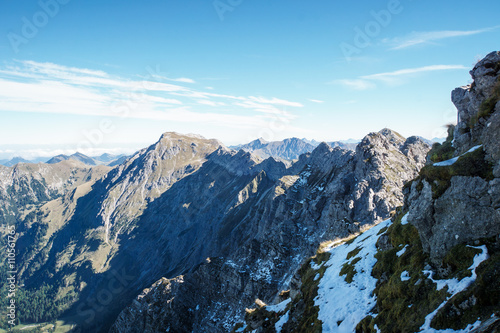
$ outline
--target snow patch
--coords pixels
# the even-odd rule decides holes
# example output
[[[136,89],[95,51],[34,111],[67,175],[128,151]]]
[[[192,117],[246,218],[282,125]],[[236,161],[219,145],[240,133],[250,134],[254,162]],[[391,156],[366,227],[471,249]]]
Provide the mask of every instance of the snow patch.
[[[318,319],[323,321],[323,332],[353,332],[360,321],[369,314],[371,309],[375,306],[376,298],[373,294],[377,280],[370,275],[376,262],[375,256],[377,252],[376,243],[379,237],[378,232],[391,224],[390,219],[382,222],[363,233],[363,237],[358,237],[350,244],[344,243],[329,250],[331,257],[325,264],[327,268],[318,286],[318,295],[315,299],[315,305],[319,306]],[[343,265],[348,262],[346,258],[348,253],[358,248],[360,252],[355,256],[361,259],[354,265],[356,272],[351,283],[347,283],[344,276],[339,275]]]
[[[402,272],[400,277],[401,281],[404,281],[402,282],[410,280],[410,276],[408,270],[407,272],[406,270]]]
[[[474,151],[481,147],[482,147],[482,145],[478,145],[473,147],[466,152],[461,155],[442,162],[433,163],[434,166],[449,166],[454,164],[458,159],[466,154]]]
[[[408,247],[408,245],[405,245],[403,249],[402,249],[395,254],[399,257],[400,257],[405,253]]]
[[[437,284],[437,289],[439,290],[447,286],[450,294],[444,302],[440,304],[438,308],[428,315],[426,316],[424,324],[420,328],[420,332],[437,332],[441,333],[458,332],[469,332],[473,329],[479,326],[482,322],[477,321],[473,324],[469,325],[463,330],[456,331],[448,329],[446,330],[436,330],[430,327],[431,322],[439,310],[446,305],[449,299],[467,288],[472,283],[477,279],[476,269],[481,263],[489,258],[487,247],[483,245],[478,247],[470,246],[469,247],[482,250],[482,253],[475,255],[473,263],[469,268],[473,274],[469,277],[466,277],[459,281],[459,280],[455,278],[446,280],[434,280],[432,277],[434,272],[427,270],[422,271],[424,274],[428,274],[428,278]]]
[[[275,329],[277,333],[281,333],[281,330],[283,326],[287,321],[288,323],[289,317],[289,311],[287,311],[279,320],[275,325]]]
[[[401,225],[405,225],[409,223],[408,220],[408,214],[410,213],[406,213],[402,218],[401,221]]]
[[[289,298],[275,305],[268,306],[267,305],[265,309],[268,311],[277,312],[275,313],[281,312],[285,310],[287,305],[291,302],[291,299]]]

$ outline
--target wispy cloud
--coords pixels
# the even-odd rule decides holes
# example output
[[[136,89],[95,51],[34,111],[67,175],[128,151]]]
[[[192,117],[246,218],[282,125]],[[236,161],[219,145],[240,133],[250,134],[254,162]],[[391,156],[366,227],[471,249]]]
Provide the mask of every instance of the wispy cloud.
[[[427,44],[435,42],[441,40],[449,38],[468,36],[479,34],[494,30],[499,28],[500,26],[496,26],[487,28],[475,30],[446,30],[442,31],[420,32],[414,32],[408,35],[401,38],[386,39],[382,42],[394,45],[391,50],[396,50],[403,49],[414,46],[422,44]]]
[[[280,105],[295,107],[303,107],[303,105],[302,104],[297,102],[293,102],[276,98],[269,99],[262,97],[258,97],[250,96],[249,98],[250,100],[265,104]]]
[[[370,80],[391,81],[393,78],[413,74],[427,72],[448,70],[467,69],[467,67],[460,65],[429,65],[431,66],[426,66],[415,68],[397,70],[392,72],[388,72],[368,75],[364,76],[361,76],[361,79]]]
[[[342,79],[331,82],[338,84],[357,90],[365,90],[375,88],[377,82],[382,82],[388,84],[395,84],[402,83],[404,78],[412,75],[430,72],[450,70],[466,70],[467,67],[460,65],[432,65],[415,68],[401,69],[396,71],[379,73],[361,76],[354,79]]]
[[[367,80],[361,79],[340,79],[333,82],[347,87],[356,90],[365,90],[370,89],[375,87],[375,84]]]
[[[318,103],[319,104],[324,103],[324,101],[315,99],[310,99],[308,100],[314,103]]]
[[[126,110],[126,117],[166,120],[185,122],[211,122],[228,126],[249,128],[266,126],[266,118],[271,114],[277,114],[288,119],[295,117],[291,113],[282,111],[282,107],[302,107],[302,103],[271,97],[237,96],[193,88],[195,81],[187,78],[172,79],[160,74],[151,73],[138,81],[111,75],[105,72],[81,68],[68,67],[51,63],[41,63],[33,61],[17,61],[0,69],[0,111],[52,113],[67,113],[94,116],[105,116],[118,117],[124,115],[116,110]],[[210,107],[221,107],[221,113],[210,112]]]
[[[187,78],[171,78],[161,75],[156,74],[152,73],[154,74],[150,74],[153,79],[160,81],[170,81],[184,83],[195,83],[197,82],[193,79]]]
[[[198,103],[199,104],[211,106],[217,107],[219,106],[223,106],[227,104],[223,102],[219,102],[208,100],[206,100],[202,99],[204,100],[199,100]]]

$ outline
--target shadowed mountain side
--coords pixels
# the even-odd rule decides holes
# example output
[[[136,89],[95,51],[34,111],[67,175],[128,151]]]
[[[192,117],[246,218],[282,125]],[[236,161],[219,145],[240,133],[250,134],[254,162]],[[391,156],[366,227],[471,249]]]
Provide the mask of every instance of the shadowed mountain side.
[[[223,248],[234,248],[237,244],[227,245],[231,231],[241,222],[241,218],[273,184],[264,171],[258,172],[247,168],[247,174],[237,175],[211,159],[219,159],[219,151],[212,154],[199,170],[173,184],[171,188],[150,204],[127,231],[117,238],[118,251],[112,256],[107,264],[107,273],[91,279],[82,291],[81,300],[68,311],[68,315],[81,317],[85,329],[102,329],[111,324],[110,319],[117,315],[123,306],[122,301],[130,302],[133,295],[162,276],[173,276],[190,271],[210,256],[216,256],[223,252]],[[128,279],[127,289],[113,294],[113,301],[108,304],[100,304],[96,297],[109,289],[110,280],[117,278],[109,272],[117,272]],[[241,156],[234,156],[238,164],[253,165],[248,158],[241,160]],[[87,201],[94,197],[94,193],[89,193]],[[80,245],[81,248],[90,247],[89,243]],[[106,305],[101,311],[97,311],[102,305]]]

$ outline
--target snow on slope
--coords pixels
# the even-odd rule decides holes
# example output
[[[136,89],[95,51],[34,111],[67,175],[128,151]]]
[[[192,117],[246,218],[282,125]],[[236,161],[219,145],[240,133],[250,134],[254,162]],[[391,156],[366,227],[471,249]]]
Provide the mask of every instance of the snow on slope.
[[[482,147],[482,145],[478,145],[473,147],[472,148],[463,154],[459,156],[441,162],[433,163],[434,166],[449,166],[454,164],[458,159],[466,154],[474,151],[481,147]]]
[[[331,254],[330,258],[325,264],[327,268],[318,286],[318,295],[315,299],[315,305],[319,306],[318,319],[322,321],[323,332],[337,332],[341,333],[354,332],[357,324],[368,315],[377,316],[370,312],[376,304],[376,297],[373,293],[377,280],[370,274],[376,262],[375,255],[377,251],[376,244],[379,237],[384,234],[381,230],[391,225],[391,221],[387,220],[375,226],[359,236],[352,241],[335,246],[328,250]],[[430,323],[438,311],[454,296],[465,289],[474,282],[477,276],[475,271],[479,264],[488,258],[488,252],[486,246],[475,247],[483,251],[474,257],[474,263],[469,269],[473,275],[462,279],[434,280],[432,271],[424,271],[433,282],[437,284],[437,290],[447,287],[449,295],[443,303],[425,318],[425,322],[418,332],[435,333],[467,332],[480,325],[479,321],[460,331],[446,330],[436,330],[430,327]],[[352,265],[356,273],[353,277],[351,283],[346,282],[346,275],[340,275],[342,268],[345,264]],[[410,279],[408,272],[404,271],[401,275],[401,280],[405,281]]]
[[[318,319],[323,322],[323,332],[354,332],[357,324],[370,313],[376,302],[376,298],[373,294],[377,280],[371,276],[371,272],[376,262],[375,256],[377,252],[376,243],[382,233],[378,235],[381,230],[392,223],[389,219],[375,226],[359,236],[350,244],[345,243],[329,250],[331,257],[325,264],[327,268],[318,288],[318,295],[315,299],[315,305],[319,306]],[[340,275],[341,267],[347,263],[351,264],[353,260],[357,261],[354,265],[356,272],[351,283],[347,283],[344,275]],[[354,250],[360,252],[348,259],[348,254]]]
[[[488,251],[485,245],[482,246],[476,247],[470,246],[470,247],[482,250],[482,253],[475,255],[472,266],[468,268],[472,273],[471,277],[466,277],[461,280],[457,280],[456,278],[445,280],[433,280],[433,271],[424,271],[424,274],[428,274],[428,278],[437,284],[437,289],[439,290],[447,286],[450,294],[444,302],[433,312],[426,316],[424,325],[422,325],[420,332],[429,332],[427,333],[436,332],[446,333],[453,332],[458,332],[462,333],[468,332],[477,327],[482,322],[478,321],[472,325],[468,325],[464,330],[457,331],[451,330],[436,330],[431,328],[430,325],[432,320],[440,309],[454,296],[464,290],[477,279],[476,268],[484,261],[489,258]]]

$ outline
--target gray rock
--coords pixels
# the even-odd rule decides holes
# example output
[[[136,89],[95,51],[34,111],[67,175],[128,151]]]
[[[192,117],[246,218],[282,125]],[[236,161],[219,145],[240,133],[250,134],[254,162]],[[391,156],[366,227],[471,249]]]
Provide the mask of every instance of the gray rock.
[[[500,233],[500,211],[493,206],[493,201],[498,201],[498,185],[495,192],[490,189],[491,184],[479,177],[468,177],[456,176],[451,179],[451,186],[442,196],[433,201],[429,183],[424,183],[424,187],[417,199],[410,200],[409,219],[419,230],[424,250],[430,253],[432,260],[437,261],[443,258],[444,254],[454,246],[463,243],[471,243],[475,240],[482,238],[494,236]]]
[[[484,132],[488,126],[488,121],[482,118],[473,126],[471,124],[471,119],[475,119],[481,105],[487,98],[491,97],[493,87],[499,79],[500,73],[500,52],[496,51],[489,54],[483,59],[476,64],[470,72],[473,79],[473,84],[464,87],[456,88],[452,93],[452,101],[455,105],[458,111],[458,119],[455,131],[453,144],[456,149],[458,155],[462,154],[474,146],[484,143],[484,139],[483,134],[490,138],[490,134]],[[498,131],[498,120],[495,120],[493,126],[489,131]],[[499,151],[495,147],[490,150]],[[495,113],[498,113],[498,104]]]

